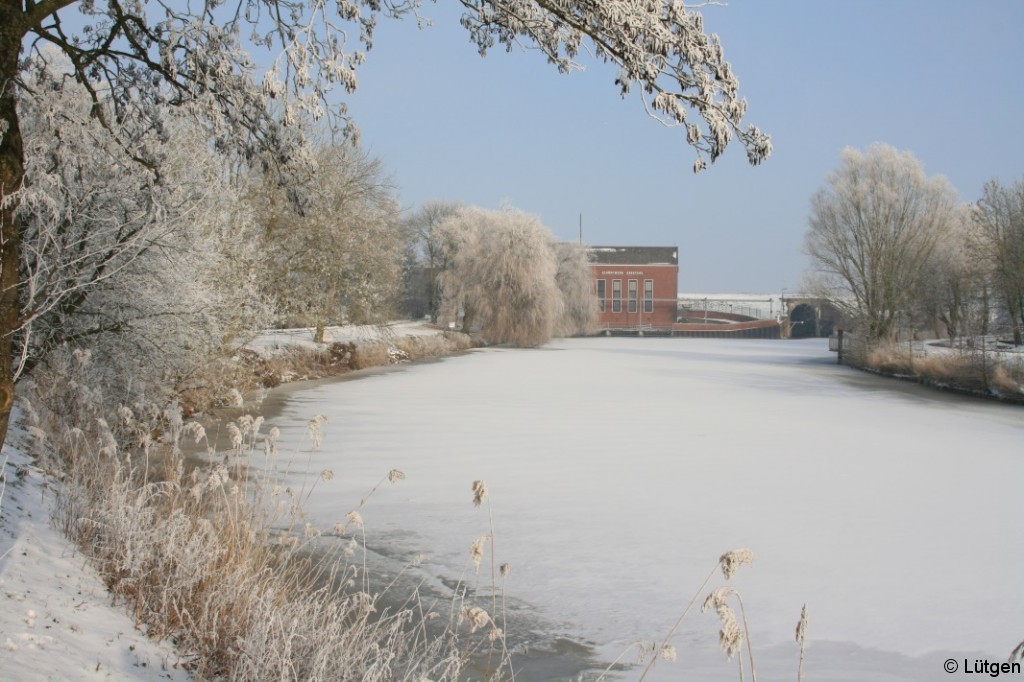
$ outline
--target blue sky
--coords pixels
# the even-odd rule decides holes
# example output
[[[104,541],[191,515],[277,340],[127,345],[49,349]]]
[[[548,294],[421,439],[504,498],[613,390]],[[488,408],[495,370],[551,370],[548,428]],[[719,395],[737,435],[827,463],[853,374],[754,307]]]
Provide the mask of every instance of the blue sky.
[[[367,62],[359,71],[359,91],[347,99],[368,148],[391,168],[403,205],[412,208],[428,200],[457,200],[493,209],[505,201],[539,216],[558,237],[576,239],[581,212],[586,244],[678,245],[681,291],[773,292],[797,289],[808,262],[802,248],[810,197],[837,165],[841,149],[883,142],[915,153],[930,174],[946,175],[965,201],[976,201],[987,179],[1011,182],[1024,177],[1024,37],[1024,3],[1019,0],[903,0],[840,2],[813,0],[731,0],[727,6],[704,8],[706,30],[719,34],[749,103],[747,120],[772,134],[775,152],[761,167],[751,168],[738,144],[701,175],[692,174],[693,155],[679,129],[667,129],[646,116],[637,98],[619,99],[614,66],[590,63],[585,72],[561,76],[536,53],[495,51],[481,59],[460,25],[456,3],[426,4],[422,11],[435,25],[420,31],[412,21],[381,23]]]

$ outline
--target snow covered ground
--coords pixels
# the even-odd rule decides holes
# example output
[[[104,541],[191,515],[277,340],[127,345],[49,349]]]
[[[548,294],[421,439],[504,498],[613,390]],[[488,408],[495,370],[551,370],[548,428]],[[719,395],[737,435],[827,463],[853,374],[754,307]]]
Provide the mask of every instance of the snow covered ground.
[[[404,471],[408,479],[379,490],[364,511],[369,545],[398,558],[428,552],[424,577],[437,583],[461,576],[473,539],[487,532],[486,510],[471,506],[470,483],[486,480],[493,504],[497,559],[513,567],[507,586],[516,627],[538,637],[562,636],[591,645],[598,658],[608,661],[636,640],[662,638],[723,551],[749,546],[757,559],[734,579],[747,608],[760,680],[794,680],[797,662],[793,630],[805,601],[810,615],[805,677],[816,681],[940,679],[946,659],[1002,661],[1024,636],[1024,545],[1019,532],[1024,506],[1019,488],[1024,476],[1024,411],[1017,407],[957,397],[837,366],[823,339],[788,341],[599,338],[562,341],[536,350],[485,349],[438,363],[409,366],[352,382],[334,382],[272,394],[267,425],[283,429],[281,449],[314,474],[331,468],[335,479],[318,483],[309,500],[309,512],[323,526],[340,521],[391,467]],[[692,613],[675,639],[680,661],[658,663],[655,679],[736,679],[736,668],[718,651],[715,615]],[[328,416],[322,450],[305,455],[306,421],[319,412]]]
[[[0,680],[21,682],[49,680],[57,681],[128,680],[147,681],[189,679],[181,668],[176,668],[177,657],[170,646],[150,641],[120,608],[112,606],[108,592],[95,571],[68,545],[68,541],[49,524],[49,509],[54,497],[45,477],[20,450],[7,443],[0,461],[3,465],[2,496],[0,503]],[[8,440],[16,440],[14,432]]]
[[[334,326],[325,328],[325,342],[356,343],[367,341],[384,340],[407,336],[432,336],[442,333],[438,328],[420,321],[398,321],[380,325],[356,325]],[[266,331],[245,346],[260,353],[269,354],[290,347],[318,348],[317,344],[313,342],[314,330],[310,328],[298,328]]]

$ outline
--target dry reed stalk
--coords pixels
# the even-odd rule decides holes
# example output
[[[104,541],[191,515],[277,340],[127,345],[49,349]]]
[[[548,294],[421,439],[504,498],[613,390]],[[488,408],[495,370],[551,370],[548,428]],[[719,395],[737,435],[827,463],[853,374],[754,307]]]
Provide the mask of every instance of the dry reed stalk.
[[[992,385],[1001,391],[1010,394],[1015,394],[1024,392],[1024,383],[1022,383],[1021,371],[1015,371],[1003,363],[995,365],[992,375]]]
[[[751,673],[752,682],[756,682],[756,666],[755,666],[749,626],[744,604],[740,595],[737,593],[736,598],[740,606],[740,610],[743,626],[743,630],[745,637]]]
[[[661,643],[660,647],[656,647],[651,655],[647,656],[647,663],[640,677],[640,681],[644,680],[658,659],[660,652],[671,646],[671,640],[685,618],[692,609],[708,584],[714,576],[716,571],[721,570],[726,580],[731,579],[740,567],[746,565],[752,565],[754,558],[752,550],[741,548],[723,554],[696,591],[688,604],[666,635]],[[603,672],[598,679],[603,679],[621,659],[621,653]]]
[[[808,620],[807,607],[804,603],[795,631],[795,639],[799,646],[800,654],[798,666],[798,671],[797,682],[802,682],[803,678],[803,666],[805,655],[806,631]]]
[[[719,634],[719,646],[727,655],[729,659],[742,648],[744,637],[744,631],[740,628],[734,612],[728,603],[728,597],[739,596],[735,589],[730,587],[723,587],[710,592],[701,608],[702,613],[713,608],[719,615],[721,627]]]
[[[499,676],[505,668],[511,669],[511,657],[507,648],[505,611],[505,581],[510,573],[510,565],[504,562],[499,568],[496,561],[495,534],[492,506],[486,483],[481,480],[474,480],[471,486],[473,506],[479,508],[486,500],[487,504],[487,521],[488,533],[476,539],[471,547],[471,557],[478,577],[484,554],[484,544],[490,542],[490,574],[491,614],[501,613],[502,622],[500,627],[492,618],[491,627],[488,633],[488,645],[485,674]],[[501,605],[499,609],[498,598],[499,588],[498,581],[499,575],[501,579]],[[498,656],[498,664],[494,664],[494,656]],[[500,652],[497,650],[500,643]]]
[[[1008,658],[1008,662],[1012,664],[1012,663],[1020,661],[1024,661],[1024,640],[1022,640],[1011,652]]]
[[[726,553],[721,556],[719,562],[724,577],[727,581],[733,577],[740,567],[747,565],[753,565],[754,557],[753,552],[749,549],[743,548],[739,548]]]

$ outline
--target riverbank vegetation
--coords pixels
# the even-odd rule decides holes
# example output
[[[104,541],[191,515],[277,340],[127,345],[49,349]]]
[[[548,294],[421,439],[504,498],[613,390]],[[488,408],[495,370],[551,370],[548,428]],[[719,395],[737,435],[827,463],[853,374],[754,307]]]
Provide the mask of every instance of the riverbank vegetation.
[[[54,522],[96,566],[116,604],[126,609],[151,637],[172,641],[180,654],[178,663],[197,679],[242,680],[424,679],[455,680],[485,652],[491,652],[491,666],[483,676],[498,679],[509,663],[491,599],[479,600],[460,590],[447,603],[432,603],[414,592],[393,596],[389,585],[368,565],[363,515],[380,487],[399,485],[404,475],[396,469],[383,473],[381,482],[330,527],[316,527],[307,520],[301,505],[314,485],[328,485],[334,474],[327,470],[307,486],[295,490],[282,479],[293,455],[277,451],[277,429],[262,431],[262,418],[244,416],[226,426],[232,445],[225,451],[215,453],[199,423],[183,421],[179,406],[138,401],[108,409],[87,352],[64,353],[26,384],[20,400],[35,457],[51,471],[61,471]],[[185,444],[208,446],[216,464],[199,468],[185,466]],[[315,450],[320,443],[323,418],[316,417],[309,424],[309,446]]]
[[[955,190],[943,176],[927,176],[920,162],[911,153],[876,144],[863,152],[847,148],[838,167],[813,199],[805,245],[813,266],[806,289],[828,300],[845,314],[848,335],[844,359],[852,364],[888,374],[912,377],[933,385],[1020,401],[1024,396],[1024,307],[1024,178],[1007,186],[993,179],[973,205],[960,204]]]

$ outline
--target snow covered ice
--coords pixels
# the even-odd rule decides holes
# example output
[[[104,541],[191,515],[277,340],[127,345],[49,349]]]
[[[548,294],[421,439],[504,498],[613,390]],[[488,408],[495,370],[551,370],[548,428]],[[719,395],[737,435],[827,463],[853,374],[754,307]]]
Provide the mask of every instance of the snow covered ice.
[[[747,609],[759,680],[795,679],[798,651],[792,637],[802,604],[808,603],[806,680],[937,679],[946,658],[1003,661],[1024,635],[1024,543],[1021,539],[1024,421],[1022,408],[955,396],[837,366],[824,340],[780,341],[594,338],[561,341],[535,350],[490,349],[348,381],[279,392],[280,411],[267,422],[282,429],[281,452],[293,452],[312,477],[329,468],[336,478],[316,485],[307,508],[321,528],[341,519],[394,467],[406,473],[406,480],[380,488],[363,511],[369,546],[400,557],[425,551],[430,559],[417,569],[434,579],[456,579],[465,572],[473,539],[488,532],[486,509],[473,509],[471,482],[486,480],[493,509],[496,559],[512,566],[506,592],[527,627],[591,644],[599,660],[609,661],[636,640],[662,640],[721,554],[749,546],[757,559],[732,579]],[[736,679],[736,667],[717,648],[717,618],[693,611],[674,639],[679,661],[657,663],[655,679]],[[328,416],[321,450],[301,453],[308,420],[320,412]],[[718,573],[701,596],[724,582]]]

